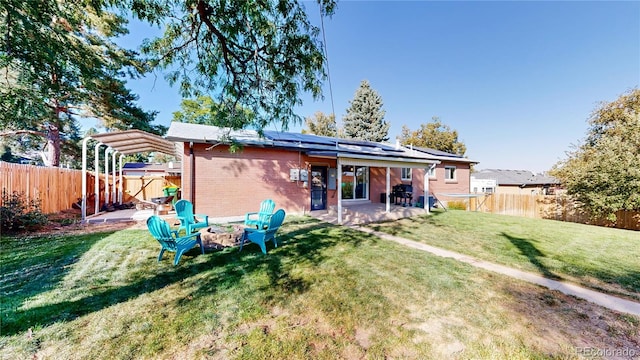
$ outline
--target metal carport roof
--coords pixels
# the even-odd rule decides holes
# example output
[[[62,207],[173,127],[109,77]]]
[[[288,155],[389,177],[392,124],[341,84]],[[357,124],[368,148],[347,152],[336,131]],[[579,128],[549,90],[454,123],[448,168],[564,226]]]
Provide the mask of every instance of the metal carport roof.
[[[176,155],[176,148],[174,143],[156,135],[140,130],[129,130],[89,135],[89,137],[102,143],[123,154],[129,154],[147,152],[159,152],[171,155]]]
[[[103,145],[107,147],[105,150],[105,179],[106,177],[105,197],[108,202],[109,196],[108,165],[109,165],[108,156],[110,152],[112,155],[113,168],[115,169],[115,153],[120,153],[120,167],[122,167],[122,159],[124,155],[147,152],[158,152],[179,157],[175,143],[153,134],[141,130],[134,129],[130,130],[118,131],[96,134],[85,137],[82,146],[82,170],[84,174],[82,184],[82,219],[86,220],[87,192],[87,183],[86,179],[87,167],[87,149],[88,141],[93,139],[98,142],[95,146],[96,155],[95,168],[96,179],[98,176],[98,148]],[[116,182],[115,178],[116,174],[114,170],[113,175],[113,190],[112,194],[115,203],[116,193],[115,186]],[[98,183],[96,180],[95,187],[95,191],[96,199],[99,199],[99,190]],[[122,181],[121,179],[119,197],[122,202]],[[96,200],[96,213],[98,212],[99,204]]]

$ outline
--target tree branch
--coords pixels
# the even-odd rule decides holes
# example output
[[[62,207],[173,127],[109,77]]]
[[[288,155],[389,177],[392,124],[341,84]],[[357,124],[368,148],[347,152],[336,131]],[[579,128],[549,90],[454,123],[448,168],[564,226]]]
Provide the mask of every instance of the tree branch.
[[[0,137],[1,137],[24,134],[29,134],[43,137],[47,137],[46,133],[40,131],[30,130],[17,130],[15,131],[10,131],[0,132]]]

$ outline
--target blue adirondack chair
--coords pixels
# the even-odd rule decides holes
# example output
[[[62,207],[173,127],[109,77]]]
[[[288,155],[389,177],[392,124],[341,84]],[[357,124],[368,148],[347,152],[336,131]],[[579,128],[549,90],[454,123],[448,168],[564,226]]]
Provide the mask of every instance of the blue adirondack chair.
[[[176,211],[176,216],[180,222],[180,225],[177,231],[180,232],[183,228],[188,236],[190,234],[195,230],[209,226],[208,216],[203,214],[193,214],[193,205],[190,201],[182,199],[184,200],[177,201],[174,207]],[[196,222],[196,218],[204,220]]]
[[[159,216],[153,215],[147,221],[148,228],[153,237],[162,245],[158,258],[159,262],[162,258],[163,254],[166,250],[176,252],[174,262],[174,266],[178,264],[183,253],[195,247],[196,243],[200,246],[202,254],[204,254],[204,249],[202,241],[198,233],[191,234],[183,237],[178,237],[178,232],[174,230],[171,230],[169,224]]]
[[[245,228],[243,237],[240,243],[240,251],[242,251],[244,240],[246,239],[259,245],[263,253],[266,254],[266,242],[272,239],[276,248],[277,246],[276,232],[282,224],[285,217],[285,211],[282,209],[278,209],[270,218],[267,229]]]
[[[272,199],[262,200],[259,212],[251,212],[247,213],[246,212],[244,226],[254,226],[258,229],[263,229],[267,227],[269,223],[270,218],[273,214],[275,207],[275,203]]]

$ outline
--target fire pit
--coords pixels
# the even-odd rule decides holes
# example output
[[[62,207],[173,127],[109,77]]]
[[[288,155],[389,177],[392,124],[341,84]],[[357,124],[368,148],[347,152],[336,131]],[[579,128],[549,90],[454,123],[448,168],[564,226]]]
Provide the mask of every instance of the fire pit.
[[[229,225],[227,226],[213,226],[200,230],[200,237],[205,248],[210,249],[221,249],[227,247],[236,246],[240,244],[244,231],[244,227],[240,225]]]

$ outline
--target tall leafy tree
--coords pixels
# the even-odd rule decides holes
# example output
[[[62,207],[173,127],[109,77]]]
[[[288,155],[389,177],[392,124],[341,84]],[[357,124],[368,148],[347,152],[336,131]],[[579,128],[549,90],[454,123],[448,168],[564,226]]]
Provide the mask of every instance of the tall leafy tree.
[[[260,131],[269,124],[275,123],[286,129],[290,123],[299,123],[302,119],[294,113],[294,107],[302,103],[301,92],[309,92],[316,98],[321,96],[321,82],[325,76],[323,68],[324,58],[321,45],[318,39],[319,29],[309,22],[301,1],[295,0],[265,1],[249,1],[205,0],[172,2],[148,0],[148,4],[163,4],[159,7],[173,16],[163,18],[166,27],[163,36],[146,43],[143,49],[145,53],[155,58],[155,64],[168,71],[168,81],[179,84],[184,97],[190,98],[206,94],[216,94],[214,101],[219,105],[215,114],[217,125],[233,128],[254,128]],[[335,0],[317,0],[324,15],[332,15],[335,5]],[[155,11],[146,11],[133,10],[142,18]]]
[[[606,217],[611,220],[616,220],[615,212],[619,210],[640,210],[640,89],[635,88],[622,95],[615,101],[601,103],[593,112],[588,122],[589,126],[586,139],[583,144],[576,146],[574,151],[568,153],[568,157],[554,166],[551,173],[562,181],[568,193],[576,198],[595,217]]]
[[[173,113],[173,121],[209,125],[216,125],[216,116],[219,107],[217,103],[213,100],[211,96],[202,95],[192,99],[182,99],[179,110]]]
[[[381,96],[372,88],[367,80],[363,80],[350,103],[347,113],[343,119],[343,128],[345,137],[350,138],[378,142],[389,140],[388,133],[391,124],[384,121],[385,112],[382,108],[383,104]]]
[[[135,105],[136,96],[125,87],[124,77],[141,73],[145,69],[134,53],[117,46],[112,39],[126,33],[126,18],[106,10],[109,4],[102,1],[74,1],[52,0],[31,1],[3,0],[0,4],[0,125],[4,131],[0,134],[20,143],[25,148],[47,149],[43,157],[47,165],[58,166],[63,153],[69,158],[76,158],[80,136],[78,120],[81,116],[98,117],[109,128],[147,127],[147,130],[162,132],[162,128],[154,128],[149,125],[155,114],[146,112]]]
[[[332,114],[328,115],[319,111],[314,114],[314,117],[306,117],[305,122],[308,129],[303,129],[302,133],[309,133],[322,136],[335,137],[338,135],[337,127],[335,117],[336,116]]]
[[[430,148],[463,156],[467,150],[465,144],[458,139],[458,134],[457,130],[453,130],[447,125],[442,123],[439,117],[433,117],[431,122],[425,124],[421,124],[419,129],[414,131],[410,130],[406,125],[402,127],[402,132],[400,138],[401,144],[406,145],[413,145],[413,146]]]

